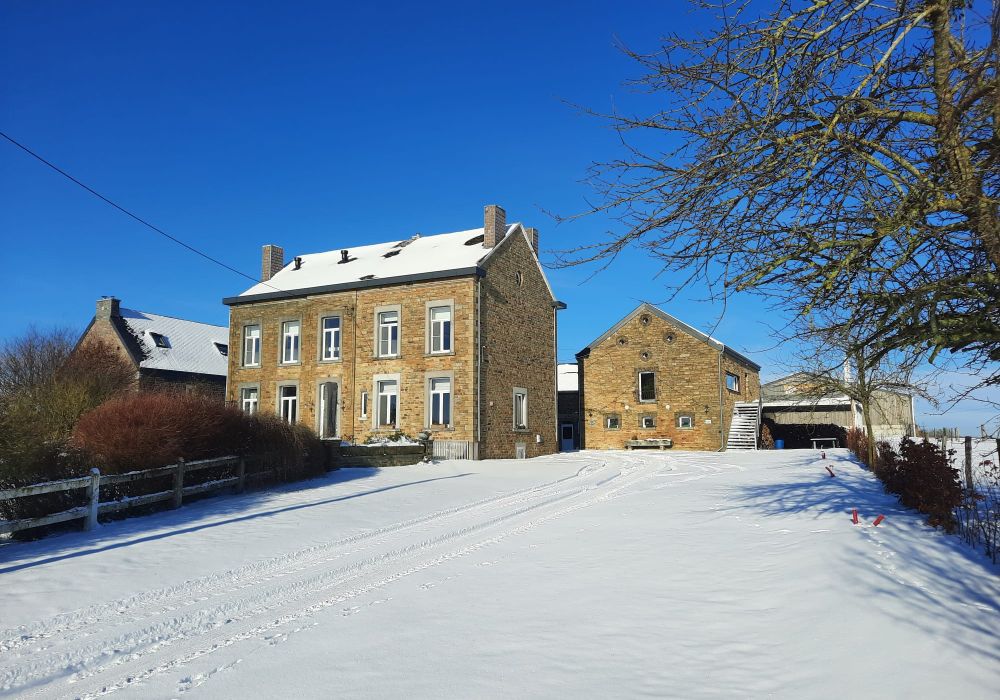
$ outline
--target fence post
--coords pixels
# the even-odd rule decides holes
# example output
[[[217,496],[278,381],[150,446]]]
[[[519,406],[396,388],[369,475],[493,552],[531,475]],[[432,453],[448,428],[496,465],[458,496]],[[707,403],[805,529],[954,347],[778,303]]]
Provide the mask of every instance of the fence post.
[[[967,492],[971,494],[973,490],[972,456],[972,436],[965,436],[965,468],[966,488]]]
[[[246,465],[245,457],[241,456],[239,459],[238,468],[238,478],[237,493],[243,493],[245,489]]]
[[[183,486],[185,471],[185,459],[179,458],[174,477],[173,508],[177,508],[181,507],[183,498]]]
[[[87,488],[87,496],[89,500],[87,516],[86,516],[84,529],[87,531],[93,530],[98,524],[100,476],[100,470],[93,467],[90,471],[90,483]]]

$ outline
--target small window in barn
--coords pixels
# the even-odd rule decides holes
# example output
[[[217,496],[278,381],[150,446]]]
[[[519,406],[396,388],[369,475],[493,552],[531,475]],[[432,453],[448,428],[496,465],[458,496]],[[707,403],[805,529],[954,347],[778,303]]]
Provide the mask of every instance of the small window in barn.
[[[726,371],[726,386],[729,391],[738,393],[740,390],[740,380],[738,375]]]
[[[656,402],[655,372],[646,371],[638,373],[638,393],[640,402]]]
[[[151,331],[148,331],[149,336],[154,343],[156,347],[163,348],[169,348],[170,345],[165,335]]]
[[[693,429],[694,421],[693,415],[689,414],[679,414],[677,417],[677,427],[683,429]]]
[[[621,418],[619,414],[607,414],[605,417],[605,428],[608,430],[619,430],[621,427]]]
[[[515,281],[518,287],[519,286],[523,286],[523,274],[519,271],[518,270],[515,274]]]
[[[644,361],[648,361],[650,358],[650,354],[648,351],[644,351],[640,353],[640,358]]]
[[[628,339],[624,337],[622,337],[618,339],[617,343],[619,346],[623,346],[627,345],[628,341]]]
[[[650,316],[646,315],[644,315],[640,317],[640,321],[642,325],[649,325],[649,324],[651,320]]]
[[[656,427],[656,419],[655,415],[651,414],[646,414],[641,416],[640,417],[640,427],[643,429],[652,429]]]
[[[228,357],[228,344],[221,343],[217,342],[213,342],[213,344],[219,353],[224,357]]]

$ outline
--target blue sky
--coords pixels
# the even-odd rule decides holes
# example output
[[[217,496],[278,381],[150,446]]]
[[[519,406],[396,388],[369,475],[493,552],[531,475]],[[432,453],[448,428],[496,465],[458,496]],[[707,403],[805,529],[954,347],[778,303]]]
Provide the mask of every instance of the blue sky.
[[[601,109],[653,103],[621,86],[637,70],[615,47],[616,38],[636,49],[654,49],[662,33],[698,31],[699,21],[682,2],[508,2],[481,8],[474,3],[416,3],[94,2],[5,1],[0,8],[0,128],[104,194],[183,240],[251,275],[259,274],[261,244],[281,244],[289,255],[481,226],[483,204],[501,203],[509,217],[540,228],[543,249],[567,248],[598,238],[609,222],[591,218],[557,226],[545,211],[569,214],[585,209],[590,190],[582,181],[589,163],[619,154],[616,136],[599,120],[580,114],[570,103]],[[0,230],[6,255],[2,337],[20,334],[27,325],[85,327],[97,297],[112,293],[130,307],[225,325],[228,313],[220,298],[243,291],[249,281],[198,257],[137,224],[10,145],[0,141]],[[664,302],[682,281],[633,250],[594,277],[595,268],[551,270],[549,279],[568,308],[560,319],[560,360],[566,360],[642,300]],[[705,289],[686,288],[662,308],[759,360],[765,379],[782,373],[783,352],[774,346],[772,328],[782,321],[753,296],[736,297],[723,308],[705,301]],[[967,404],[946,417],[926,416],[926,422],[971,430],[990,414]]]

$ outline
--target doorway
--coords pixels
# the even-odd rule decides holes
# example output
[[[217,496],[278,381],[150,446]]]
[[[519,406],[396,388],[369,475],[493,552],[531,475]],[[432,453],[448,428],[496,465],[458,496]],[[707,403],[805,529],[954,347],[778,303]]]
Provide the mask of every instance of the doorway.
[[[571,451],[575,449],[575,425],[572,423],[562,423],[560,426],[560,451]]]

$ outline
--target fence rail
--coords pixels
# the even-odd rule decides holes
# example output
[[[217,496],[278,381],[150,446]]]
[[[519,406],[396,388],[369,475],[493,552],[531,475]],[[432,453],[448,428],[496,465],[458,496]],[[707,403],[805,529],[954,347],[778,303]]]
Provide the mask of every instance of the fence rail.
[[[92,469],[89,476],[42,483],[11,489],[0,490],[0,501],[85,489],[87,505],[37,517],[11,520],[0,520],[0,534],[80,519],[84,520],[84,530],[92,530],[97,524],[98,515],[117,512],[164,501],[172,501],[173,508],[180,507],[185,497],[235,487],[238,493],[244,490],[247,476],[245,458],[231,456],[220,458],[187,462],[182,460],[176,464],[153,469],[110,475],[101,475],[98,469]],[[100,501],[101,487],[124,484],[164,477],[173,477],[173,487],[169,490],[135,496],[104,502]],[[186,474],[228,465],[237,465],[236,476],[184,486]],[[273,470],[264,470],[251,475],[257,477],[270,475]]]

